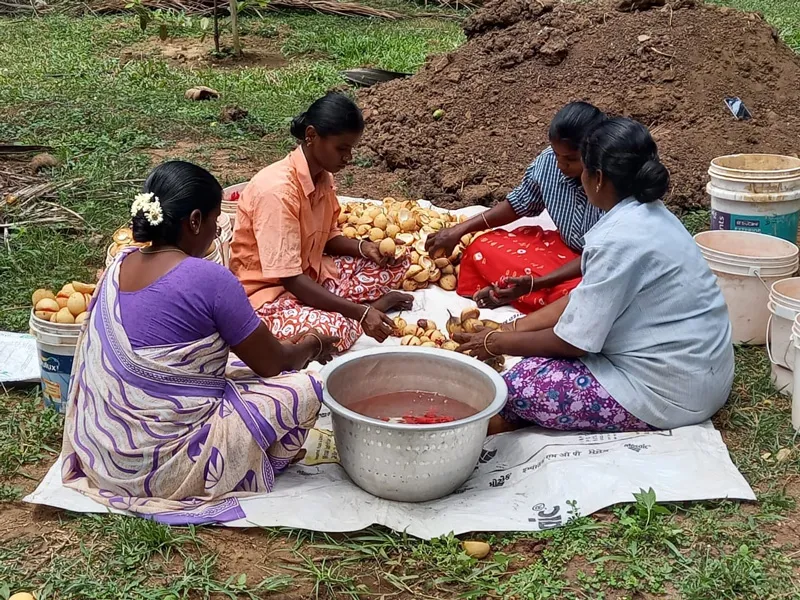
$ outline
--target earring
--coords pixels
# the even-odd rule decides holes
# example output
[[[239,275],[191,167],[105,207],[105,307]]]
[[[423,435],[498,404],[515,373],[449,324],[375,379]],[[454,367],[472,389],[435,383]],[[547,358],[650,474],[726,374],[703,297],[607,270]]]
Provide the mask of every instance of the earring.
[[[599,193],[600,189],[600,185],[597,185],[596,188],[596,193]]]

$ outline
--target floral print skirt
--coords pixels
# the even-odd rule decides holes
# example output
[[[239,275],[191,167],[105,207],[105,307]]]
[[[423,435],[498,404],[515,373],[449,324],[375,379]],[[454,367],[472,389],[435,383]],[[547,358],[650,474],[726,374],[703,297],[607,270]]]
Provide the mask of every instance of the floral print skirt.
[[[603,387],[581,361],[532,357],[523,360],[504,375],[509,393],[508,401],[500,414],[506,421],[517,424],[528,423],[551,429],[566,430],[604,431],[608,432],[649,430],[650,426],[626,411]]]

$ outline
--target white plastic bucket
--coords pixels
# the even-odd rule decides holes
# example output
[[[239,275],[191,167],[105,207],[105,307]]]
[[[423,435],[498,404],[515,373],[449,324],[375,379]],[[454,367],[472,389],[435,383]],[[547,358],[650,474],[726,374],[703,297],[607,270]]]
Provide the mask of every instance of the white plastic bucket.
[[[250,181],[223,188],[223,199],[221,209],[223,213],[227,214],[230,218],[232,228],[235,223],[237,207],[237,201],[231,201],[230,198],[235,191],[241,193]]]
[[[769,296],[768,307],[770,314],[767,330],[767,350],[772,364],[792,371],[794,367],[794,345],[791,338],[794,320],[800,312],[800,276],[777,281],[772,284]]]
[[[773,236],[749,232],[718,230],[703,232],[696,235],[695,240],[702,254],[717,278],[718,283],[727,304],[732,325],[734,343],[747,343],[761,345],[766,342],[766,330],[770,314],[768,304],[771,285],[777,281],[793,276],[798,271],[798,249],[796,245]]]
[[[794,375],[793,370],[788,369],[772,363],[771,368],[771,382],[778,393],[790,396],[793,396],[794,384]],[[792,356],[794,356],[794,347],[792,350]]]
[[[798,219],[800,215],[800,159],[787,156],[767,154],[739,154],[714,158],[708,171],[710,179],[706,189],[711,199],[712,219],[711,225],[713,230],[735,230],[755,232],[771,235],[793,242],[798,238]]]
[[[230,248],[232,237],[232,224],[231,217],[227,214],[223,212],[219,217],[217,223],[220,228],[219,240],[221,244],[221,251],[223,263],[226,267],[229,266]]]
[[[794,383],[792,393],[792,425],[796,431],[800,431],[800,352],[796,351],[800,348],[800,314],[794,321],[792,331],[795,348]]]
[[[222,255],[222,247],[219,239],[215,239],[213,245],[209,251],[203,259],[208,260],[224,266]]]
[[[39,318],[32,314],[29,323],[31,333],[37,341],[37,350],[39,357],[42,390],[45,406],[51,407],[61,413],[66,412],[70,377],[75,353],[82,325],[52,323]]]

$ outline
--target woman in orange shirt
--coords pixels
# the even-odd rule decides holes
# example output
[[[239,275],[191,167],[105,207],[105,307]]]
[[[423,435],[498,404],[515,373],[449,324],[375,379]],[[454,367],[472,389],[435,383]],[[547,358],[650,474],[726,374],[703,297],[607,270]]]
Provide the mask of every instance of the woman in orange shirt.
[[[361,110],[343,94],[330,93],[314,102],[307,111],[293,120],[290,132],[301,144],[285,158],[261,170],[244,189],[239,200],[231,251],[231,269],[242,283],[257,314],[279,339],[289,339],[309,329],[340,338],[339,350],[349,349],[362,332],[382,343],[392,331],[392,320],[384,313],[394,310],[409,310],[414,297],[397,291],[408,265],[407,259],[398,262],[381,255],[377,244],[343,237],[337,221],[340,210],[332,174],[341,171],[350,161],[364,128]]]

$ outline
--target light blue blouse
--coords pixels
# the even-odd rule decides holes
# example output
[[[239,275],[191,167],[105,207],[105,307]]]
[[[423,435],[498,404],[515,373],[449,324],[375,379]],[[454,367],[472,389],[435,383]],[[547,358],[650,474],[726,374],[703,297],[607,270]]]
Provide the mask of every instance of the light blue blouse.
[[[661,202],[643,203],[628,197],[604,215],[585,237],[586,243],[582,256],[582,281],[570,295],[568,305],[554,330],[559,338],[588,353],[581,360],[617,402],[633,415],[653,426],[664,429],[699,423],[709,418],[725,404],[732,385],[734,362],[730,322],[725,302],[713,275],[691,236],[680,222]]]

